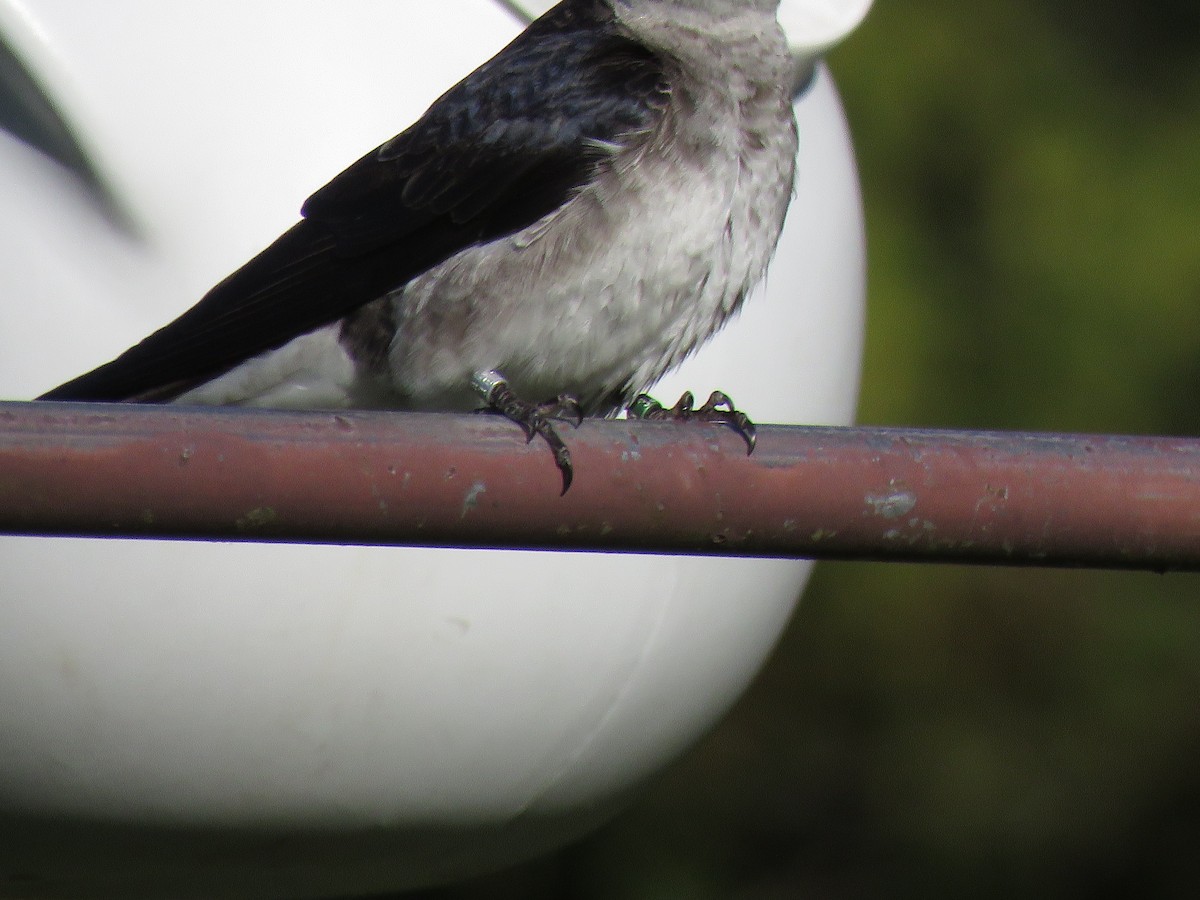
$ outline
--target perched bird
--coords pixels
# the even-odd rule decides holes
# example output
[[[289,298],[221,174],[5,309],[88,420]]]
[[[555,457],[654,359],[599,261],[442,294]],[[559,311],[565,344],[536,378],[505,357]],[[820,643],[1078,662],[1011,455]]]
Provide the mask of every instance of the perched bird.
[[[440,97],[415,124],[356,162],[306,200],[299,222],[170,323],[112,361],[43,395],[44,400],[167,402],[318,408],[466,409],[482,401],[548,442],[569,487],[570,458],[551,421],[618,412],[719,328],[762,276],[779,236],[792,191],[797,139],[789,92],[794,69],[776,15],[779,0],[562,0],[489,61]],[[688,395],[672,411],[639,397],[634,414],[702,418],[734,425],[753,447],[753,426],[721,394],[694,412]]]

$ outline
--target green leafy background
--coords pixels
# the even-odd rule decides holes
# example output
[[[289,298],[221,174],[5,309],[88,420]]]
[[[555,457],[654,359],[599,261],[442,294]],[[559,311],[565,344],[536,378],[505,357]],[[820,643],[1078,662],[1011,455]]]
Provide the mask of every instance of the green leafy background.
[[[630,811],[594,837],[551,858],[428,897],[737,898],[908,896],[1200,897],[1200,577],[840,563],[820,565],[803,604],[770,665],[727,721],[646,791]],[[1200,434],[1200,5],[1193,0],[980,0],[880,0],[861,30],[831,57],[859,152],[869,238],[869,327],[860,421],[875,424],[1179,434]]]

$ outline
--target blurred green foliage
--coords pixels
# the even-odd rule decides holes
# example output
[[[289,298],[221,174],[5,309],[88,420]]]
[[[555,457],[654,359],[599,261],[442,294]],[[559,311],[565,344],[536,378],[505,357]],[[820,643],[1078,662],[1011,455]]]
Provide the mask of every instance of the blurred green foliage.
[[[767,670],[727,721],[610,828],[556,857],[432,896],[612,898],[971,897],[1200,897],[1200,577],[858,564],[820,565],[801,610]],[[984,0],[879,0],[863,28],[831,57],[859,152],[869,234],[869,328],[860,420],[871,424],[1200,434],[1200,5],[1193,0]]]
[[[863,421],[1074,430],[1196,433],[1200,426],[1200,119],[1200,5],[1004,0],[970,5],[928,0],[882,0],[863,28],[832,60],[855,134],[867,204],[870,245],[871,321],[862,410]]]

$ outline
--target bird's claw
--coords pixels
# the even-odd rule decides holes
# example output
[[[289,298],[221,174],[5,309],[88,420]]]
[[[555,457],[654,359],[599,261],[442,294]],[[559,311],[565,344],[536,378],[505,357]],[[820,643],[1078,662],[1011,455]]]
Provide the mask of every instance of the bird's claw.
[[[686,390],[674,407],[667,408],[647,394],[639,394],[628,407],[630,417],[648,420],[699,421],[728,426],[746,441],[748,455],[753,452],[756,444],[756,427],[745,413],[737,409],[728,395],[720,391],[714,391],[703,405],[696,409],[694,394]]]
[[[472,381],[475,390],[482,395],[486,404],[485,411],[496,412],[518,425],[525,434],[527,443],[540,435],[550,449],[562,478],[562,490],[560,496],[565,495],[573,480],[573,468],[569,451],[553,426],[554,421],[564,422],[578,428],[584,418],[583,410],[575,398],[565,394],[541,403],[531,403],[518,397],[498,372],[476,373]]]

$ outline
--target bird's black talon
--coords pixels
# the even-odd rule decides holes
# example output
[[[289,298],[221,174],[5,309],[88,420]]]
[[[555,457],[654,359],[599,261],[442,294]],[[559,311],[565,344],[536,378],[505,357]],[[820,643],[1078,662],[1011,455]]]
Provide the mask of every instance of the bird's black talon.
[[[684,391],[674,407],[668,412],[678,419],[684,421],[691,419],[695,411],[694,408],[695,399],[692,391]]]
[[[557,397],[538,405],[538,411],[543,417],[570,424],[577,429],[582,424],[584,417],[582,408],[575,398],[566,394],[561,394]]]
[[[560,403],[564,403],[569,412],[569,418],[565,418],[564,421],[570,421],[576,429],[582,425],[585,417],[583,409],[577,400],[569,395],[560,395]]]
[[[743,413],[739,412],[737,421],[733,425],[734,429],[742,436],[747,445],[747,456],[751,455],[755,449],[757,440],[756,428],[753,422]]]
[[[698,420],[712,424],[726,425],[742,437],[747,446],[747,454],[752,453],[756,445],[756,428],[747,415],[736,408],[729,396],[722,391],[714,391],[703,405],[696,409],[694,394],[686,390],[674,407],[668,409],[648,395],[640,393],[626,409],[631,418],[655,421],[669,420],[682,421]]]
[[[553,452],[556,465],[561,473],[562,481],[562,489],[559,496],[565,495],[573,480],[573,467],[568,450],[556,433],[552,430],[547,434],[543,435]]]
[[[562,477],[563,486],[560,496],[565,495],[573,480],[573,467],[568,449],[553,427],[553,421],[564,421],[578,428],[584,417],[582,408],[574,397],[565,394],[541,403],[533,403],[520,399],[498,372],[478,372],[472,379],[473,388],[484,398],[486,405],[483,410],[500,414],[520,427],[524,433],[528,444],[536,436],[540,436],[549,447]]]
[[[737,409],[728,395],[720,391],[714,391],[704,405],[694,411],[694,416],[708,422],[727,425],[742,437],[747,446],[747,456],[752,453],[756,445],[756,429],[753,423],[745,413]]]
[[[573,467],[569,451],[551,423],[550,417],[541,412],[540,405],[529,404],[532,408],[528,421],[524,423],[518,422],[529,434],[527,442],[535,435],[540,435],[550,449],[554,457],[555,463],[561,474],[563,484],[560,496],[565,495],[573,480]]]

